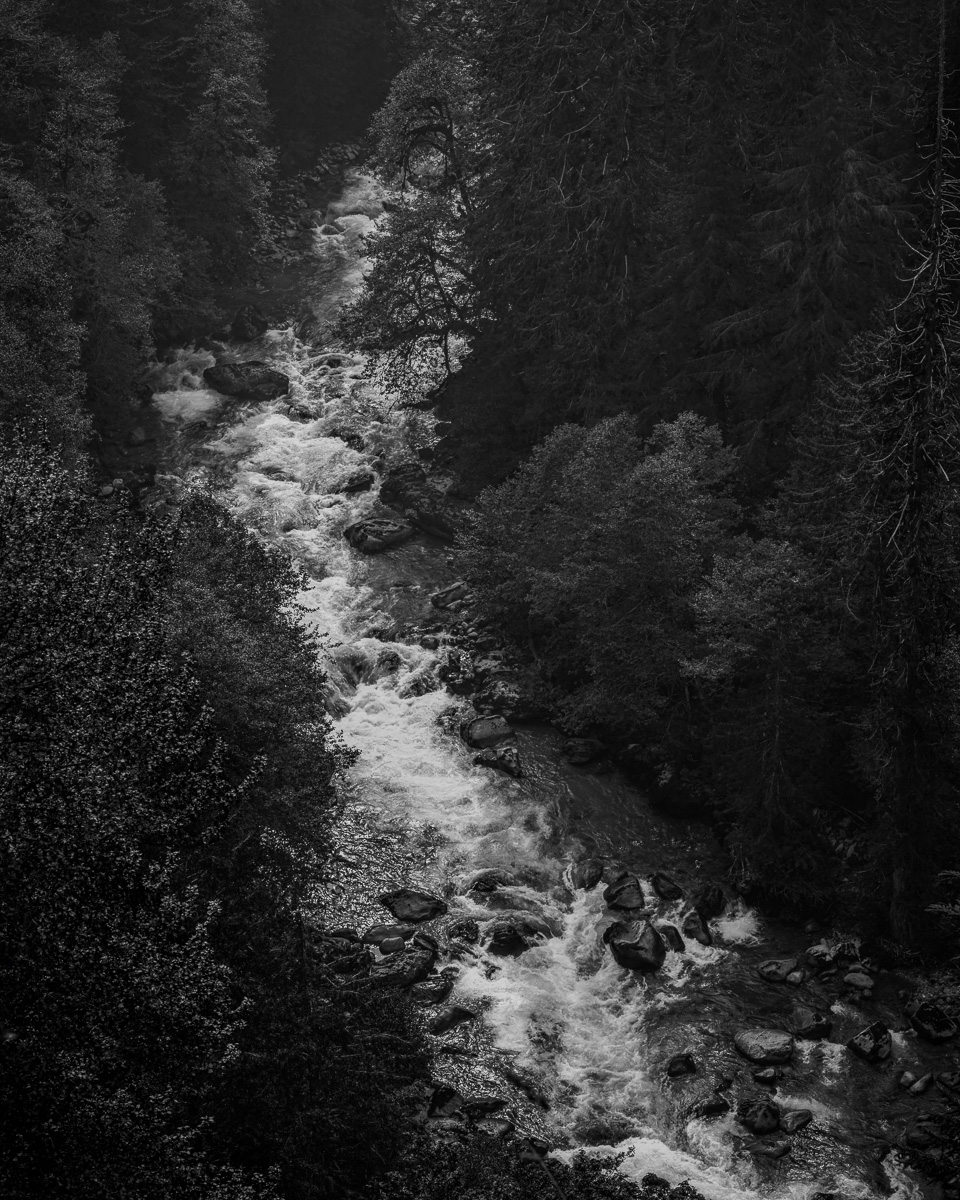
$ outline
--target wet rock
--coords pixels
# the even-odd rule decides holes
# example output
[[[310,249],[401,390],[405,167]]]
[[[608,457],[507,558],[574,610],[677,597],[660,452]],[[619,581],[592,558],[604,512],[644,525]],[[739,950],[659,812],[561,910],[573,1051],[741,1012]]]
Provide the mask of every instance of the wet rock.
[[[644,909],[646,905],[646,899],[640,881],[635,874],[625,873],[605,888],[603,894],[603,901],[612,909],[627,911],[640,910]]]
[[[799,986],[805,982],[808,977],[807,973],[803,968],[799,967],[788,973],[786,977],[785,982],[793,986]]]
[[[366,517],[346,527],[342,534],[354,548],[363,553],[372,554],[381,552],[406,541],[413,536],[414,530],[410,525],[377,517]]]
[[[351,927],[336,927],[326,930],[326,936],[336,939],[342,939],[348,941],[359,943],[362,939],[358,931]]]
[[[649,922],[636,920],[628,922],[617,921],[603,933],[603,941],[608,945],[615,960],[620,966],[645,973],[658,970],[662,965],[665,958],[666,948],[662,938]]]
[[[778,1071],[773,1067],[766,1067],[759,1070],[752,1072],[752,1078],[759,1084],[772,1087],[776,1086],[779,1076]]]
[[[705,946],[710,946],[713,942],[712,935],[702,914],[695,909],[685,915],[682,924],[682,931],[683,935]]]
[[[794,1049],[794,1040],[791,1034],[782,1030],[755,1027],[739,1030],[734,1037],[734,1045],[742,1055],[752,1061],[765,1065],[772,1065],[786,1063],[791,1059]]]
[[[917,1080],[917,1076],[909,1071],[904,1071],[898,1082],[898,1086],[903,1089],[906,1090],[910,1089]]]
[[[490,893],[502,887],[515,887],[519,884],[519,880],[513,873],[498,867],[482,869],[471,874],[465,882],[464,890],[485,893]]]
[[[829,1037],[832,1031],[832,1022],[828,1016],[802,1004],[795,1004],[792,1010],[787,1023],[789,1030],[797,1038],[808,1040],[821,1040]]]
[[[910,1095],[916,1096],[923,1095],[932,1085],[934,1081],[934,1077],[932,1073],[928,1073],[912,1083],[908,1090]]]
[[[571,871],[571,883],[574,888],[590,891],[600,882],[603,871],[603,863],[593,858],[575,863]]]
[[[679,931],[671,924],[664,924],[656,926],[667,947],[672,951],[679,953],[684,953],[686,949],[685,943]]]
[[[561,753],[566,760],[574,765],[585,765],[593,761],[603,753],[604,747],[602,743],[595,739],[585,738],[572,738],[565,741],[561,747]]]
[[[432,651],[436,651],[439,647],[440,641],[438,637],[434,635],[426,635],[421,637],[419,643],[422,648]]]
[[[468,598],[470,594],[468,584],[463,581],[458,581],[430,595],[430,601],[433,607],[440,609],[448,608],[451,604],[462,601]]]
[[[657,895],[665,901],[671,902],[682,899],[683,892],[679,885],[668,876],[657,871],[652,877],[652,886]]]
[[[428,1107],[428,1117],[432,1119],[448,1118],[460,1111],[464,1099],[455,1088],[448,1086],[439,1086],[432,1092]]]
[[[488,940],[485,947],[489,953],[500,956],[517,956],[529,949],[544,937],[553,937],[553,931],[545,921],[530,914],[518,914],[508,920],[497,920],[488,927]]]
[[[486,749],[495,746],[506,739],[512,736],[512,731],[508,723],[501,716],[485,716],[466,721],[461,727],[461,736],[468,745],[476,749]]]
[[[461,918],[451,923],[445,930],[448,937],[471,944],[478,943],[480,936],[480,929],[477,921],[471,918]]]
[[[927,1000],[907,1004],[906,1013],[911,1025],[921,1038],[934,1043],[944,1042],[955,1036],[957,1029],[956,1023],[936,1004]]]
[[[463,1111],[473,1118],[481,1118],[500,1111],[507,1106],[507,1102],[504,1098],[492,1095],[481,1095],[468,1098],[462,1104]]]
[[[419,948],[410,948],[389,956],[371,966],[369,977],[371,984],[381,987],[406,988],[427,978],[432,968],[435,957],[430,951]]]
[[[343,493],[353,493],[369,489],[375,481],[376,477],[373,471],[365,468],[361,468],[352,472],[341,481],[335,491]]]
[[[859,971],[852,971],[843,976],[843,983],[848,986],[860,991],[872,991],[874,984],[873,979],[868,975]]]
[[[289,394],[289,377],[259,360],[240,363],[221,363],[203,370],[203,378],[208,387],[228,396],[260,402],[272,400]]]
[[[390,892],[382,894],[378,897],[379,902],[387,908],[398,921],[419,923],[447,913],[447,904],[440,898],[425,892],[409,888],[400,888]]]
[[[430,976],[425,979],[412,985],[409,990],[409,995],[416,1003],[425,1006],[441,1003],[449,994],[453,987],[453,980],[440,976]]]
[[[771,959],[760,964],[757,968],[758,974],[764,979],[770,982],[779,983],[785,982],[789,974],[797,968],[797,959]]]
[[[483,750],[473,758],[474,765],[495,769],[500,771],[514,778],[520,778],[523,774],[519,753],[515,747],[507,746],[501,746],[496,748]]]
[[[847,1047],[857,1056],[870,1063],[881,1061],[889,1057],[892,1047],[892,1040],[890,1031],[883,1023],[878,1021],[863,1029],[847,1042]]]
[[[378,948],[381,954],[386,955],[394,954],[403,951],[405,944],[403,937],[390,937],[384,939],[378,944]]]
[[[780,1122],[780,1107],[765,1095],[745,1100],[738,1105],[737,1114],[738,1121],[753,1132],[761,1135],[772,1132],[777,1129]]]
[[[231,325],[230,334],[232,340],[246,342],[252,341],[260,337],[267,332],[268,326],[267,318],[255,303],[245,303],[237,312]]]
[[[697,1073],[697,1065],[691,1054],[687,1053],[680,1053],[672,1057],[666,1064],[666,1073],[668,1077],[675,1078]]]
[[[505,1065],[502,1069],[503,1076],[525,1094],[530,1101],[546,1111],[550,1108],[549,1102],[535,1080],[528,1075],[511,1065]]]
[[[785,1136],[780,1136],[761,1141],[748,1142],[745,1147],[749,1152],[759,1157],[764,1157],[772,1159],[778,1159],[783,1157],[791,1151],[791,1143],[789,1138]]]
[[[435,1035],[441,1035],[461,1025],[476,1020],[476,1013],[460,1005],[452,1005],[438,1014],[429,1025],[430,1032]]]
[[[516,1128],[514,1122],[506,1118],[489,1117],[478,1120],[476,1124],[476,1128],[494,1137],[504,1138],[515,1132]]]
[[[403,513],[406,518],[419,529],[445,541],[453,541],[457,528],[454,515],[446,501],[442,490],[428,480],[425,470],[418,462],[400,463],[387,471],[381,483],[379,496],[382,503]]]
[[[477,678],[473,668],[472,663],[468,656],[459,650],[449,650],[437,668],[438,678],[445,683],[448,689],[455,695],[465,695],[475,690],[477,685]]]
[[[780,1114],[780,1129],[787,1134],[794,1134],[809,1125],[813,1117],[812,1111],[805,1109],[794,1109]]]
[[[362,435],[359,431],[345,427],[336,426],[328,431],[327,436],[331,438],[337,438],[353,449],[358,451],[362,451],[364,447],[364,440]]]
[[[730,1103],[720,1094],[713,1092],[701,1097],[692,1104],[689,1111],[691,1116],[702,1117],[722,1116],[729,1112],[731,1107]]]
[[[722,889],[717,885],[711,885],[701,890],[694,899],[693,907],[706,921],[719,916],[723,913],[726,907],[726,899]]]

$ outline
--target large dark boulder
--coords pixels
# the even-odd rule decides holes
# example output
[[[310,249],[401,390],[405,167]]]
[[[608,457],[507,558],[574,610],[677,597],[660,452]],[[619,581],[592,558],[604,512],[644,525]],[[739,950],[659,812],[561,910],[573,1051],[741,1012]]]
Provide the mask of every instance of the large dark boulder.
[[[847,1042],[847,1047],[858,1057],[870,1063],[882,1061],[889,1057],[892,1047],[892,1039],[890,1031],[883,1023],[878,1021],[860,1031]]]
[[[677,883],[668,876],[658,871],[652,877],[652,885],[654,890],[659,897],[668,902],[672,902],[683,898],[683,892]]]
[[[408,540],[415,533],[411,526],[403,523],[375,517],[367,517],[346,527],[342,534],[354,549],[369,554],[379,553]]]
[[[267,332],[269,325],[266,317],[257,305],[253,303],[246,303],[238,310],[231,325],[231,338],[236,341],[248,342],[257,339]]]
[[[453,981],[443,976],[430,976],[415,983],[409,989],[409,996],[417,1003],[424,1006],[437,1004],[446,999],[453,987]]]
[[[766,960],[757,967],[758,974],[767,982],[781,983],[785,982],[790,974],[798,968],[798,961],[793,958]]]
[[[392,954],[371,966],[368,979],[373,986],[402,989],[427,979],[432,969],[436,956],[429,950],[417,947],[413,947]]]
[[[657,926],[658,931],[669,949],[675,952],[681,953],[685,952],[686,948],[685,943],[680,933],[673,924],[663,924]]]
[[[809,1109],[794,1109],[780,1114],[780,1127],[783,1132],[789,1134],[794,1134],[809,1125],[814,1117]]]
[[[499,747],[485,749],[475,756],[473,760],[474,765],[495,769],[514,778],[522,778],[523,772],[518,750],[511,746],[497,746]]]
[[[950,1039],[957,1033],[956,1023],[935,1003],[926,1000],[912,1002],[907,1006],[906,1013],[911,1025],[921,1037],[930,1042],[939,1043]]]
[[[474,749],[486,749],[494,746],[512,736],[512,731],[508,723],[500,716],[473,717],[461,726],[461,735],[466,743]]]
[[[378,946],[387,939],[398,938],[405,940],[413,936],[415,929],[413,925],[394,925],[380,924],[368,928],[363,934],[361,940],[366,944]]]
[[[607,906],[613,909],[628,911],[643,910],[646,905],[646,898],[639,879],[635,874],[625,873],[605,888],[603,894],[603,899]]]
[[[509,918],[492,922],[487,928],[486,950],[491,954],[503,957],[514,957],[523,953],[546,937],[555,936],[547,922],[530,913],[517,913]]]
[[[832,1031],[832,1021],[826,1015],[811,1008],[806,1005],[797,1003],[793,1008],[787,1023],[789,1029],[795,1037],[807,1040],[821,1040],[829,1037]]]
[[[753,1132],[760,1135],[772,1132],[778,1128],[780,1117],[779,1106],[766,1096],[760,1096],[746,1099],[738,1105],[737,1116],[738,1121]]]
[[[452,1005],[440,1012],[429,1025],[429,1031],[435,1035],[440,1035],[449,1031],[462,1024],[474,1021],[476,1017],[476,1012],[459,1005]]]
[[[575,863],[571,871],[571,883],[574,888],[591,891],[600,881],[603,871],[603,863],[593,858]]]
[[[712,945],[713,937],[701,913],[695,909],[685,915],[682,924],[682,932],[684,936],[706,946]]]
[[[227,396],[263,402],[289,394],[289,377],[259,359],[241,363],[221,363],[204,370],[203,377],[207,386]]]
[[[790,1061],[794,1050],[794,1040],[791,1034],[785,1031],[765,1028],[753,1027],[740,1030],[734,1036],[734,1045],[740,1053],[751,1061],[764,1065],[782,1064]]]
[[[615,960],[620,966],[645,973],[658,970],[662,966],[666,953],[666,949],[663,939],[648,921],[636,920],[627,922],[619,921],[610,926],[603,934],[603,940],[608,945]]]
[[[398,921],[419,923],[447,913],[447,905],[442,899],[425,892],[409,888],[400,888],[378,897],[380,903],[386,907]]]
[[[455,515],[446,500],[443,491],[428,480],[425,470],[419,463],[409,462],[400,464],[390,469],[382,479],[379,496],[382,503],[403,513],[407,520],[421,530],[444,541],[453,541],[457,531]]]

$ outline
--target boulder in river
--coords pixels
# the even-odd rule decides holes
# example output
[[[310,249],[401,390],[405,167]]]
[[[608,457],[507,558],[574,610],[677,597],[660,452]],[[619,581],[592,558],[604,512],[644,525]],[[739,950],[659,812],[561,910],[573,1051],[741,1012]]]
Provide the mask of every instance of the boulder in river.
[[[545,937],[551,937],[555,935],[547,922],[533,914],[525,913],[516,913],[512,917],[492,922],[488,927],[486,948],[489,953],[499,956],[517,956],[523,953]]]
[[[574,864],[571,871],[571,884],[575,889],[592,890],[599,882],[603,872],[603,863],[596,859],[587,859]]]
[[[456,1004],[441,1011],[430,1023],[429,1030],[435,1035],[440,1035],[449,1031],[462,1024],[476,1020],[476,1012]]]
[[[743,1056],[754,1062],[764,1065],[770,1065],[786,1063],[791,1059],[794,1049],[794,1040],[791,1034],[785,1031],[758,1027],[753,1027],[739,1030],[734,1037],[734,1045]]]
[[[646,973],[658,970],[662,966],[666,953],[666,949],[663,939],[648,921],[634,920],[629,922],[617,921],[603,933],[603,940],[608,945],[615,960],[621,967]]]
[[[696,941],[705,946],[710,946],[713,942],[712,935],[702,914],[695,909],[686,914],[682,923],[682,932],[686,937]]]
[[[717,1092],[704,1094],[692,1104],[689,1110],[689,1116],[700,1117],[721,1116],[729,1112],[731,1106],[729,1101]]]
[[[693,907],[706,921],[720,916],[726,908],[726,898],[721,887],[717,885],[710,885],[701,890],[693,900]]]
[[[453,541],[457,528],[455,517],[440,488],[429,481],[423,466],[415,462],[400,463],[386,472],[381,483],[379,496],[382,503],[403,513],[407,520],[426,533],[446,541]]]
[[[411,925],[395,925],[379,924],[368,928],[363,934],[361,940],[366,944],[379,946],[381,942],[391,938],[399,937],[404,940],[412,937],[415,931],[415,927]]]
[[[374,986],[396,988],[405,988],[427,979],[435,961],[435,955],[428,950],[420,948],[409,948],[393,954],[372,965],[369,974],[369,980]]]
[[[767,1096],[762,1095],[744,1100],[738,1105],[737,1116],[738,1121],[753,1132],[760,1135],[770,1133],[777,1129],[780,1121],[780,1107]]]
[[[882,1061],[889,1057],[892,1047],[892,1039],[890,1031],[883,1023],[878,1021],[863,1029],[847,1042],[847,1047],[858,1057],[870,1063]]]
[[[232,339],[236,341],[248,342],[260,337],[267,332],[268,326],[267,318],[255,303],[246,303],[237,311],[232,323],[230,333]]]
[[[442,976],[429,976],[419,982],[414,983],[410,988],[408,993],[413,1000],[420,1005],[427,1006],[439,1003],[446,999],[453,987],[453,980]]]
[[[928,1000],[911,1002],[907,1007],[906,1014],[911,1025],[922,1038],[933,1043],[943,1042],[953,1037],[957,1031],[956,1023],[936,1004]]]
[[[455,603],[460,602],[468,598],[470,594],[468,584],[464,581],[457,581],[430,595],[430,601],[434,608],[445,609]]]
[[[380,903],[386,907],[398,921],[418,923],[429,920],[447,912],[447,905],[442,899],[426,892],[404,887],[382,894],[378,898]]]
[[[783,1132],[789,1134],[794,1134],[804,1128],[812,1122],[813,1114],[809,1109],[793,1109],[782,1113],[780,1117],[780,1127]]]
[[[821,1040],[829,1037],[832,1031],[832,1021],[826,1015],[811,1008],[804,1004],[799,1004],[794,1005],[787,1023],[790,1031],[797,1038],[808,1040]]]
[[[672,902],[683,898],[683,892],[677,883],[668,876],[660,872],[656,872],[652,877],[652,886],[657,895],[665,901]]]
[[[663,924],[657,926],[658,931],[669,949],[675,952],[684,953],[686,949],[685,943],[680,933],[673,924]]]
[[[780,983],[784,982],[787,978],[797,967],[797,960],[792,958],[785,959],[774,959],[766,960],[757,967],[757,971],[761,978],[769,982]]]
[[[636,875],[629,873],[624,873],[604,889],[603,898],[608,907],[618,910],[631,911],[644,909],[646,905],[646,899],[639,879]]]
[[[523,772],[518,750],[511,746],[497,746],[499,747],[485,749],[475,756],[473,760],[474,765],[495,769],[500,771],[514,778],[522,778]]]
[[[357,468],[344,477],[335,490],[342,493],[352,493],[370,489],[375,481],[376,477],[373,471],[367,468]]]
[[[352,546],[359,551],[369,554],[379,553],[404,542],[414,535],[413,527],[404,523],[376,517],[366,517],[346,527],[342,534]]]
[[[471,944],[478,943],[480,936],[480,929],[477,921],[472,918],[467,917],[456,920],[446,927],[445,932],[448,938]]]
[[[288,394],[289,388],[288,376],[258,359],[240,363],[221,363],[205,369],[203,373],[204,382],[212,389],[228,396],[260,402],[269,401]]]
[[[474,749],[485,749],[493,747],[512,736],[512,731],[508,723],[500,716],[475,717],[466,721],[461,727],[461,735],[466,743]]]

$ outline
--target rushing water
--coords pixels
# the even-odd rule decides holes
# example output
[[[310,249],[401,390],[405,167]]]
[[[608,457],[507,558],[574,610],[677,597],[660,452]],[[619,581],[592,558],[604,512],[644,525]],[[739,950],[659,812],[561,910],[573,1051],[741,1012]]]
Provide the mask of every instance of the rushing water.
[[[332,699],[345,740],[362,751],[349,783],[352,799],[341,833],[341,855],[317,889],[317,908],[336,924],[389,919],[372,898],[385,883],[413,883],[448,895],[452,915],[491,919],[491,908],[463,885],[477,869],[500,867],[516,881],[498,892],[498,904],[540,914],[558,934],[518,957],[489,958],[481,949],[462,958],[454,999],[484,1016],[438,1041],[436,1079],[454,1081],[466,1092],[495,1092],[509,1098],[519,1129],[548,1135],[563,1155],[583,1146],[596,1153],[628,1152],[622,1169],[638,1177],[652,1171],[675,1183],[687,1179],[714,1200],[745,1196],[806,1197],[821,1189],[853,1197],[932,1197],[890,1153],[880,1165],[878,1150],[900,1137],[914,1107],[895,1086],[902,1069],[921,1073],[928,1059],[912,1034],[897,1035],[892,1062],[874,1068],[853,1060],[842,1044],[855,1030],[885,1014],[898,1027],[897,997],[878,990],[876,1011],[847,1007],[814,981],[799,990],[808,1003],[833,1010],[834,1042],[801,1042],[775,1096],[782,1108],[810,1108],[814,1123],[795,1137],[790,1155],[777,1162],[754,1158],[743,1146],[750,1139],[732,1116],[691,1120],[689,1106],[723,1075],[736,1077],[731,1099],[751,1083],[749,1069],[732,1050],[731,1033],[741,1024],[777,1024],[799,992],[762,982],[754,969],[764,958],[798,952],[816,937],[768,922],[736,901],[713,925],[714,946],[691,942],[654,976],[639,977],[617,967],[598,936],[611,919],[598,889],[577,892],[568,886],[570,862],[588,852],[646,875],[663,869],[688,890],[724,876],[723,857],[706,828],[654,815],[638,792],[616,774],[589,774],[565,764],[558,753],[559,735],[549,728],[525,727],[518,735],[525,778],[513,781],[472,765],[472,755],[440,721],[453,699],[441,690],[410,696],[403,685],[435,663],[436,653],[402,641],[383,640],[393,621],[431,621],[428,593],[451,580],[444,547],[422,537],[373,559],[354,553],[341,536],[345,526],[377,507],[376,491],[343,496],[336,489],[346,476],[377,454],[388,463],[402,457],[412,429],[363,378],[361,359],[301,344],[290,330],[272,330],[253,347],[224,346],[219,357],[270,358],[292,377],[291,397],[268,404],[237,404],[203,387],[202,371],[214,354],[187,349],[154,370],[155,404],[166,426],[173,473],[214,483],[244,521],[297,558],[311,579],[301,598],[306,620],[324,634]],[[356,173],[327,216],[340,219],[341,235],[314,235],[311,308],[322,330],[363,279],[362,239],[382,210],[375,184]],[[523,1069],[550,1101],[548,1113],[532,1103],[501,1075],[506,1063]],[[697,1075],[667,1081],[665,1059],[689,1049],[699,1063]],[[347,423],[364,431],[365,451],[352,449],[333,432]],[[677,921],[683,904],[661,905],[658,918]],[[290,414],[299,404],[317,415],[304,421]],[[386,648],[400,656],[398,670],[381,657]]]

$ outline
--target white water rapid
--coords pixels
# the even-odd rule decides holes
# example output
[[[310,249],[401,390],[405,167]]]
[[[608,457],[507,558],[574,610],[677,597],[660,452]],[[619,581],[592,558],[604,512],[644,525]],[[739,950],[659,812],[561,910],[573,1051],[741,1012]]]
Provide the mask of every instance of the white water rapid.
[[[421,536],[382,556],[359,556],[341,536],[346,525],[377,509],[377,490],[346,494],[337,490],[352,471],[401,461],[431,438],[428,420],[396,413],[367,379],[359,355],[302,344],[289,329],[278,329],[249,346],[223,344],[217,359],[267,359],[291,377],[291,396],[268,403],[238,403],[204,387],[202,371],[216,356],[188,348],[155,368],[155,403],[168,430],[170,473],[211,483],[243,521],[299,560],[311,581],[301,597],[305,620],[322,632],[333,699],[343,737],[362,752],[349,782],[351,802],[341,835],[342,854],[318,889],[318,905],[333,924],[390,920],[371,898],[386,884],[413,884],[448,896],[452,916],[503,916],[463,886],[473,871],[498,866],[518,881],[500,890],[502,905],[538,913],[557,933],[518,957],[490,957],[480,948],[462,960],[453,998],[484,1017],[437,1040],[436,1079],[507,1097],[520,1130],[543,1133],[567,1155],[580,1146],[600,1155],[625,1150],[624,1172],[689,1182],[711,1200],[766,1196],[798,1200],[826,1190],[851,1200],[886,1195],[909,1200],[929,1195],[890,1153],[880,1166],[875,1149],[903,1133],[895,1076],[923,1053],[913,1037],[899,1038],[894,1062],[881,1070],[854,1061],[839,1043],[865,1021],[861,1012],[836,1012],[835,1042],[800,1042],[795,1065],[776,1097],[783,1108],[809,1108],[815,1120],[779,1162],[755,1158],[743,1145],[751,1140],[732,1116],[690,1118],[689,1106],[725,1073],[750,1083],[748,1067],[731,1049],[731,1035],[738,1025],[775,1023],[755,963],[805,943],[801,932],[778,929],[741,905],[712,923],[714,946],[691,942],[656,975],[642,977],[618,968],[598,936],[610,919],[598,888],[586,893],[568,887],[570,861],[585,851],[624,863],[644,877],[663,868],[689,889],[721,877],[722,863],[708,831],[652,815],[639,794],[616,775],[587,775],[560,762],[555,732],[539,727],[519,731],[525,778],[516,781],[473,765],[471,752],[437,720],[457,701],[441,689],[412,695],[409,681],[434,667],[438,653],[391,637],[397,622],[431,621],[428,593],[451,581],[443,546]],[[363,279],[363,238],[383,211],[376,183],[355,172],[326,216],[341,232],[314,236],[311,309],[323,328]],[[549,1100],[549,1112],[534,1105],[500,1073],[509,1063],[527,1073]],[[687,1049],[698,1059],[697,1075],[666,1080],[665,1059]],[[680,903],[660,906],[659,918],[677,920]],[[351,448],[336,431],[360,434],[363,449]]]

